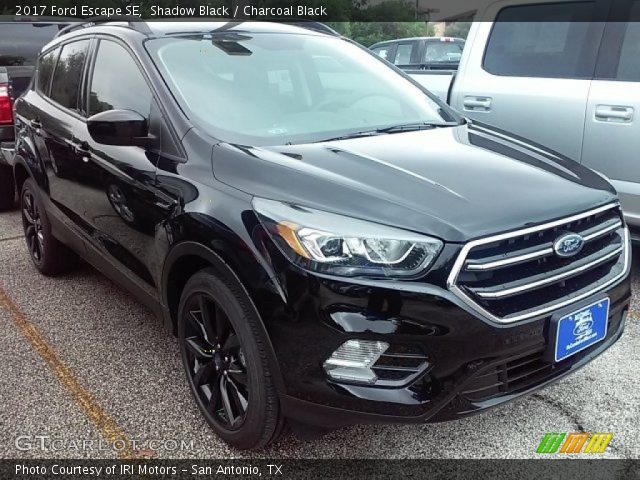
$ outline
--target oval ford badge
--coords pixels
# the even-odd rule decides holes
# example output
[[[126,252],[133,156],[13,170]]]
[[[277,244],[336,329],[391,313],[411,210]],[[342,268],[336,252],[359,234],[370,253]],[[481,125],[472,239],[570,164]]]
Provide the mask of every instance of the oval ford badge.
[[[579,253],[582,249],[585,243],[584,239],[581,235],[573,233],[569,233],[562,236],[555,241],[553,247],[556,254],[560,257],[570,257],[575,255]]]

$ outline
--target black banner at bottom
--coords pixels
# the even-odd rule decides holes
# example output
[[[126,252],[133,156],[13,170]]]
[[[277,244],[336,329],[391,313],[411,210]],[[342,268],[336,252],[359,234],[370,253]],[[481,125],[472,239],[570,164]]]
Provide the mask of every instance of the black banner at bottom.
[[[233,478],[358,479],[383,479],[399,478],[422,479],[468,479],[479,480],[490,479],[525,480],[578,479],[582,480],[619,479],[623,480],[640,478],[640,462],[636,460],[595,460],[573,459],[567,457],[562,459],[516,460],[341,460],[242,459],[234,460],[221,459],[189,460],[0,460],[0,476],[1,480],[26,479],[83,479],[190,479]]]

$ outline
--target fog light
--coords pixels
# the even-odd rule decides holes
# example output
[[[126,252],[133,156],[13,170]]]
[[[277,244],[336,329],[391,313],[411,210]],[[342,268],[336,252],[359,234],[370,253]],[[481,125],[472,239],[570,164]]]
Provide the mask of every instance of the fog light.
[[[325,361],[324,366],[325,371],[332,379],[346,381],[370,384],[377,380],[377,376],[371,368],[385,351],[390,347],[386,342],[361,340],[349,340],[344,343]]]

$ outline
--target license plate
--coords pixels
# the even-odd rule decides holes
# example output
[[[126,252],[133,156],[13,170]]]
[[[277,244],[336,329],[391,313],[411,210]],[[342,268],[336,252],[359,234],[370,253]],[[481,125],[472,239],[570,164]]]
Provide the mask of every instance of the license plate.
[[[606,298],[563,317],[558,320],[555,341],[555,361],[557,362],[565,359],[591,346],[605,338],[607,331],[608,315],[610,302],[610,298]]]

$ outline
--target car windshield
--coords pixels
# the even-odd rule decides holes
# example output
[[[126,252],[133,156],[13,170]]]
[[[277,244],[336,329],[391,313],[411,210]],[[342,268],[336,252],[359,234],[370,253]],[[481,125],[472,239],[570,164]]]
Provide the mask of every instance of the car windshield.
[[[258,146],[313,142],[401,125],[416,124],[447,125],[460,120],[451,109],[426,95],[424,91],[363,49],[345,40],[321,35],[264,33],[227,33],[152,39],[146,45],[177,100],[193,121],[221,140],[233,143]]]

